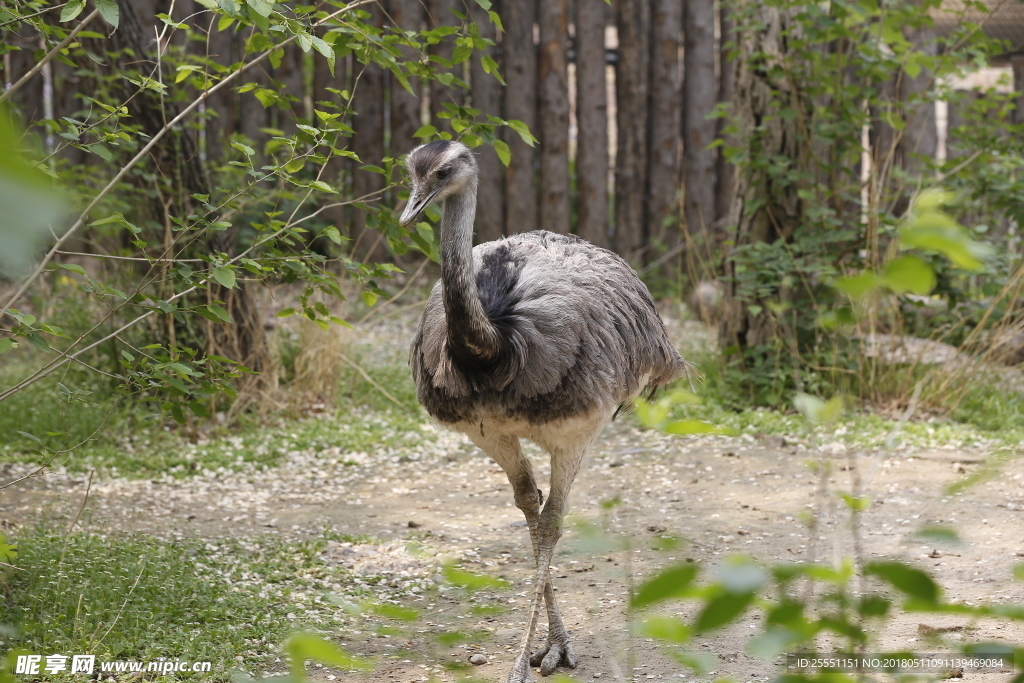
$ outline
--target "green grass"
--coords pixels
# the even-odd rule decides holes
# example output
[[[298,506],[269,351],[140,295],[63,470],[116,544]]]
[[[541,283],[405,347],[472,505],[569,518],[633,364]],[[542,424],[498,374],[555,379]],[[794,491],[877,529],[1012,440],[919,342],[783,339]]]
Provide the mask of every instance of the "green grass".
[[[162,657],[212,662],[212,671],[203,680],[227,681],[240,660],[245,669],[260,669],[280,654],[279,645],[289,632],[302,629],[337,630],[346,616],[332,601],[332,595],[357,600],[368,593],[345,569],[322,562],[321,555],[330,540],[364,541],[325,531],[313,539],[288,541],[273,537],[243,540],[204,541],[195,539],[167,542],[143,535],[102,535],[75,533],[66,538],[48,527],[37,527],[16,537],[18,552],[15,562],[23,571],[10,570],[2,577],[8,588],[0,617],[0,624],[14,625],[17,634],[2,649],[23,649],[32,653],[95,654],[98,660],[152,660]]]
[[[904,446],[923,447],[953,446],[962,447],[980,446],[991,447],[1024,444],[1024,394],[999,388],[994,382],[980,381],[969,389],[960,406],[948,416],[935,416],[921,410],[898,429],[896,442]],[[741,410],[733,408],[735,398],[721,375],[717,358],[709,355],[695,362],[703,374],[703,380],[697,388],[702,404],[695,406],[675,406],[672,414],[674,419],[687,418],[699,419],[739,434],[788,436],[808,440],[816,431],[794,409],[752,408]],[[837,440],[857,448],[883,448],[898,422],[873,412],[870,406],[854,406],[849,408],[833,432],[818,431],[816,436],[828,440]]]
[[[322,451],[339,448],[339,458],[353,452],[372,453],[383,447],[411,447],[433,435],[422,428],[430,420],[416,402],[415,389],[406,364],[396,362],[363,368],[377,386],[350,367],[343,375],[337,401],[320,414],[303,418],[290,417],[284,412],[244,415],[230,428],[199,424],[195,430],[180,429],[144,403],[118,402],[105,382],[80,372],[65,380],[70,389],[92,391],[88,398],[96,404],[73,403],[61,411],[57,402],[62,394],[55,380],[45,380],[4,402],[0,417],[0,434],[9,435],[0,442],[0,460],[38,464],[42,459],[33,440],[16,432],[25,432],[46,440],[46,434],[69,434],[68,443],[85,442],[71,453],[62,455],[53,462],[75,472],[96,468],[101,473],[144,478],[170,473],[176,477],[219,468],[274,467],[291,451]],[[17,373],[9,366],[0,373],[0,386]],[[63,444],[64,436],[51,436],[48,444]],[[379,389],[387,391],[400,405],[387,398]]]

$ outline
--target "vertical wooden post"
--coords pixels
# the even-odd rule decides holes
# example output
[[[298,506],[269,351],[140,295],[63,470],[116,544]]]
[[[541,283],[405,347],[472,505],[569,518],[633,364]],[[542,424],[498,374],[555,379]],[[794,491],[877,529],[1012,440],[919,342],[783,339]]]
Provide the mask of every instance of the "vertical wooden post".
[[[734,95],[735,73],[735,64],[729,57],[734,41],[735,24],[730,12],[730,8],[726,2],[721,2],[719,9],[719,57],[718,102],[731,105]],[[727,160],[723,150],[719,148],[716,159],[716,203],[715,220],[727,218],[729,213],[735,188],[735,169]],[[717,137],[722,138],[730,119],[724,118],[717,121]]]
[[[409,79],[414,93],[409,93],[392,77],[390,91],[390,144],[389,155],[396,159],[409,152],[421,141],[412,137],[422,124],[421,116],[422,112],[421,85],[417,79]],[[389,0],[388,11],[396,26],[401,29],[418,31],[422,29],[424,17],[423,9],[419,0]],[[407,47],[401,50],[406,58],[413,58],[413,50]]]
[[[1013,54],[1010,59],[1013,76],[1013,88],[1019,94],[1015,100],[1016,108],[1013,114],[1013,122],[1017,124],[1024,124],[1024,54]]]
[[[648,100],[650,13],[650,0],[619,0],[616,15],[619,42],[618,61],[615,78],[617,151],[615,173],[615,249],[627,261],[636,262],[642,259],[646,243],[647,201]]]
[[[352,126],[355,132],[351,147],[360,160],[353,172],[353,194],[358,198],[380,190],[385,186],[385,180],[382,175],[357,168],[362,164],[379,165],[385,153],[384,140],[384,93],[385,75],[382,68],[374,64],[355,63],[355,72],[353,101],[354,115]],[[353,212],[352,239],[353,237],[352,255],[356,260],[380,261],[386,253],[386,238],[376,231],[366,227],[367,211],[356,208]],[[368,5],[364,7],[373,14],[370,22],[380,23],[382,15],[377,5]],[[378,196],[368,201],[380,201]]]
[[[569,170],[568,142],[569,124],[567,34],[567,11],[566,0],[542,0],[538,17],[540,46],[539,57],[540,122],[541,158],[540,163],[541,199],[540,204],[541,224],[545,229],[562,234],[570,233]]]
[[[607,79],[605,57],[605,29],[607,14],[604,0],[577,0],[576,13],[576,115],[578,128],[576,166],[577,190],[577,233],[583,238],[598,246],[605,248],[609,246],[608,204],[609,166],[607,103]]]
[[[679,68],[680,33],[682,28],[682,8],[680,0],[654,0],[651,31],[650,151],[648,169],[650,237],[670,249],[679,239],[678,205],[680,182],[681,86]]]
[[[696,240],[694,259],[708,258],[709,229],[714,220],[715,210],[715,170],[714,151],[707,148],[715,140],[716,122],[709,118],[715,108],[715,69],[714,4],[705,0],[685,0],[685,20],[683,140],[685,164],[685,194],[684,211],[687,231],[691,239]]]
[[[464,99],[464,91],[457,85],[446,86],[438,81],[432,81],[430,92],[430,108],[432,123],[437,129],[451,132],[450,119],[437,117],[439,113],[445,111],[444,103],[452,103],[462,106]],[[465,8],[460,0],[429,0],[429,19],[432,27],[458,25],[459,20],[452,11],[464,12]],[[447,60],[452,59],[455,36],[447,36],[437,45],[433,47],[432,53]],[[453,65],[452,72],[460,81],[463,77],[464,64]]]
[[[476,217],[476,234],[478,243],[500,239],[504,233],[504,167],[493,148],[485,146],[479,149],[478,158],[479,170],[478,205]],[[484,72],[481,60],[483,55],[474,55],[471,70],[472,106],[484,115],[501,116],[501,85],[495,76]],[[485,10],[475,3],[471,3],[471,15],[479,30],[481,37],[496,41],[497,31]],[[500,64],[500,52],[494,44],[485,53]]]
[[[536,135],[537,99],[536,92],[537,58],[533,32],[537,14],[535,0],[513,0],[507,4],[503,19],[507,33],[503,42],[506,71],[505,118],[523,121]],[[511,153],[511,162],[506,172],[506,233],[511,234],[536,230],[538,226],[535,150],[515,134],[510,133],[507,140]]]

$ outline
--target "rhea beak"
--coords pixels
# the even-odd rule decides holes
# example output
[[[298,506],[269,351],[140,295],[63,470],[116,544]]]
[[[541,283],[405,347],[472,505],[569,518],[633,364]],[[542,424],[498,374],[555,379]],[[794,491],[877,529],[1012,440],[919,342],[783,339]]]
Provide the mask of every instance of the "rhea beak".
[[[400,225],[404,228],[409,227],[418,217],[438,192],[440,188],[429,194],[427,194],[421,190],[414,187],[411,191],[408,201],[399,220]]]

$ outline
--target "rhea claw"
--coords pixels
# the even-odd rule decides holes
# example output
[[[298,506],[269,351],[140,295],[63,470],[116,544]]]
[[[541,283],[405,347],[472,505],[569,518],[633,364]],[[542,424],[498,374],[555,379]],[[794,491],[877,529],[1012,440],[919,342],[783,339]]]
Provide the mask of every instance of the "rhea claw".
[[[576,668],[578,661],[568,640],[563,641],[550,641],[543,648],[532,655],[529,663],[533,666],[540,666],[542,675],[547,676],[554,672],[561,665],[572,669]]]

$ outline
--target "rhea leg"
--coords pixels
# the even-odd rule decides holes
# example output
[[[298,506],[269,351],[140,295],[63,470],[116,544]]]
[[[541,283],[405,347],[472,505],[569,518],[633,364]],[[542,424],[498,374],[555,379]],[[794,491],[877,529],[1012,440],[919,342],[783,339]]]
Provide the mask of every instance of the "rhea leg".
[[[523,513],[529,529],[536,567],[541,568],[539,552],[539,533],[543,514],[541,509],[542,497],[536,483],[530,462],[522,452],[518,437],[498,434],[484,436],[473,433],[471,437],[475,444],[491,456],[504,470],[513,488],[515,504]],[[547,645],[530,659],[530,664],[541,667],[542,674],[546,676],[562,665],[575,668],[577,662],[571,648],[569,636],[558,610],[549,576],[544,584],[544,600],[546,604],[549,622]],[[517,660],[517,666],[524,680],[529,680],[529,669],[524,662]],[[553,480],[552,492],[557,488]],[[550,565],[550,558],[543,567]],[[532,642],[532,636],[525,651]],[[551,496],[547,501],[550,507]]]
[[[558,612],[550,579],[550,568],[555,546],[562,533],[561,526],[571,486],[586,453],[600,430],[603,423],[577,435],[567,443],[545,443],[543,439],[536,439],[551,455],[551,484],[548,499],[540,513],[535,537],[537,560],[537,572],[534,585],[535,591],[520,652],[505,683],[525,683],[532,680],[529,665],[539,663],[543,675],[547,675],[563,664],[574,668],[577,663],[570,644],[570,639]],[[549,629],[547,646],[531,659],[529,655],[542,602],[548,603]]]

